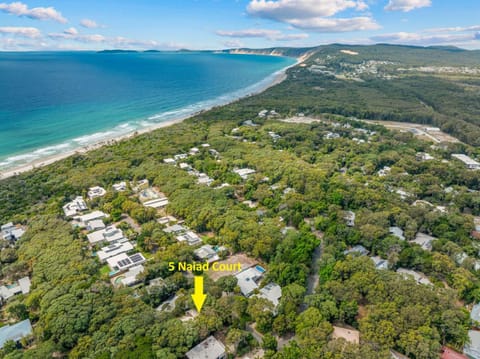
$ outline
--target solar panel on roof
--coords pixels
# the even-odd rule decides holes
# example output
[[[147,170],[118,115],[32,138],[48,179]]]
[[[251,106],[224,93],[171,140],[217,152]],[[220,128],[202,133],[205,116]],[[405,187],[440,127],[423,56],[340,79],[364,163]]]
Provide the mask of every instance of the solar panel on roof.
[[[127,259],[123,259],[118,262],[118,266],[123,267],[128,265],[132,263],[129,258],[125,258]]]
[[[136,263],[144,260],[143,256],[142,255],[137,253],[138,254],[135,254],[129,257],[132,261],[134,263]]]

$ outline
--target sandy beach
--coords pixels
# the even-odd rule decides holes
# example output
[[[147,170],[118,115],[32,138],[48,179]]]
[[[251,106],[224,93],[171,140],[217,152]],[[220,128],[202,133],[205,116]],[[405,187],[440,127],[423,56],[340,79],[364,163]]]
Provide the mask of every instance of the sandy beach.
[[[0,180],[2,180],[31,170],[49,165],[55,162],[69,157],[75,154],[79,154],[86,153],[104,146],[113,144],[119,141],[126,140],[135,136],[153,131],[158,129],[167,127],[182,122],[187,119],[195,116],[202,112],[218,106],[224,106],[239,100],[262,92],[269,88],[278,84],[285,80],[287,78],[286,71],[292,67],[298,65],[306,59],[306,57],[297,58],[297,62],[275,73],[271,82],[259,88],[255,91],[247,94],[243,96],[224,103],[214,105],[191,114],[156,124],[143,129],[134,131],[125,135],[109,138],[90,145],[79,147],[67,152],[44,157],[16,167],[0,171]]]

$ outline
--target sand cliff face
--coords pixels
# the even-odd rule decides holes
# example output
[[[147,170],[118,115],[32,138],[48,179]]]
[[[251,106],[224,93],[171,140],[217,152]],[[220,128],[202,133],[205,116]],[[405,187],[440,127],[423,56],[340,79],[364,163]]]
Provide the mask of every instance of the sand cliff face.
[[[285,52],[280,50],[274,49],[257,50],[253,49],[232,49],[228,51],[230,52],[228,53],[235,54],[244,54],[261,55],[280,56],[284,56]]]
[[[274,48],[272,49],[233,49],[227,50],[228,53],[233,54],[244,54],[257,55],[280,56],[284,56],[297,58],[299,64],[309,58],[312,54],[316,52],[315,48],[303,51],[292,53],[291,49],[287,48]]]

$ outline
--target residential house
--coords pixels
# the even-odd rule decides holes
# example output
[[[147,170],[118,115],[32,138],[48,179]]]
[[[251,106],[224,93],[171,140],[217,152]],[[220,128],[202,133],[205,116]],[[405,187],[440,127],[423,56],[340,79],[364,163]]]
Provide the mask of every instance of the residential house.
[[[87,235],[88,240],[92,245],[103,242],[107,242],[111,243],[116,242],[122,242],[127,241],[121,229],[119,229],[113,225],[100,230],[94,232]]]
[[[249,297],[253,292],[253,291],[259,287],[258,283],[265,273],[265,269],[257,265],[253,267],[248,268],[236,274],[235,276],[237,279],[237,284],[240,288],[241,291],[244,296]]]
[[[432,242],[438,239],[436,238],[426,234],[418,232],[414,240],[410,241],[410,243],[415,243],[421,246],[423,250],[430,251],[432,250]]]
[[[361,256],[365,256],[369,254],[369,252],[364,246],[360,245],[356,245],[349,249],[344,251],[344,255],[354,254],[355,253],[360,255]]]
[[[160,198],[158,198],[144,202],[143,205],[146,207],[154,208],[157,209],[166,207],[168,204],[169,203],[168,198],[164,197]]]
[[[106,190],[103,188],[99,186],[95,186],[88,189],[90,190],[86,193],[91,200],[95,198],[102,197],[106,194]]]
[[[391,167],[387,166],[384,166],[383,168],[378,171],[378,176],[380,177],[384,177],[391,173]]]
[[[210,336],[186,353],[186,357],[189,359],[226,359],[227,355],[225,350],[225,346],[213,336]]]
[[[132,187],[132,189],[134,192],[138,192],[145,189],[149,187],[149,181],[148,179],[144,179],[136,182],[135,183]]]
[[[186,233],[179,235],[176,237],[177,241],[182,242],[186,242],[188,245],[193,246],[199,244],[203,243],[202,242],[201,238],[194,232],[192,231],[187,231]]]
[[[124,242],[122,243],[114,243],[102,248],[101,249],[101,250],[96,253],[99,259],[102,263],[106,261],[107,259],[115,256],[119,254],[128,252],[134,249],[133,245],[129,242]]]
[[[465,164],[467,168],[472,170],[476,170],[480,169],[480,163],[468,156],[464,154],[452,154],[452,157],[459,160]]]
[[[28,294],[30,291],[31,283],[29,278],[27,277],[23,277],[16,282],[11,285],[5,286],[6,285],[0,286],[0,300],[2,303],[6,301],[12,297],[19,294]]]
[[[118,192],[122,192],[127,190],[127,186],[126,182],[122,181],[122,182],[117,183],[112,186],[114,190]]]
[[[240,169],[234,169],[234,172],[238,174],[241,178],[245,180],[248,179],[249,176],[256,173],[257,172],[253,169],[247,168],[244,168]]]
[[[174,160],[177,161],[178,161],[188,158],[188,154],[183,153],[185,154],[180,154],[174,155]]]
[[[196,147],[194,147],[190,149],[189,154],[191,155],[195,155],[199,153],[201,151]]]
[[[97,210],[86,214],[85,215],[77,216],[74,217],[75,224],[83,228],[87,227],[89,222],[96,220],[101,220],[108,217],[108,215],[101,211]]]
[[[188,230],[186,227],[182,227],[184,226],[177,224],[173,224],[175,225],[169,226],[163,229],[164,232],[170,234],[174,234],[174,235],[183,233],[187,231]]]
[[[87,224],[86,229],[91,232],[99,230],[106,228],[106,226],[104,222],[100,219],[94,219],[96,220],[89,221]]]
[[[175,217],[171,216],[165,216],[158,219],[157,220],[158,223],[162,225],[168,225],[169,223],[178,222],[178,221]]]
[[[385,270],[389,268],[388,260],[382,259],[382,258],[378,256],[371,257],[371,259],[374,262],[376,269],[383,270]]]
[[[332,338],[335,339],[343,339],[350,343],[359,344],[360,340],[360,332],[356,330],[335,326],[333,326],[334,332],[333,330]]]
[[[12,222],[10,222],[6,224],[1,226],[1,231],[2,239],[8,241],[13,241],[11,242],[18,240],[22,237],[25,232],[23,228],[19,226],[15,226]]]
[[[425,161],[434,160],[435,158],[429,154],[428,153],[420,152],[416,154],[416,159],[419,161]]]
[[[355,220],[356,216],[354,212],[350,211],[346,211],[344,214],[344,217],[343,217],[346,222],[346,225],[350,227],[353,227],[355,224]]]
[[[108,266],[110,267],[112,271],[123,271],[135,266],[145,263],[146,261],[145,257],[140,253],[136,253],[130,256],[125,253],[122,253],[107,259]]]
[[[199,259],[206,262],[211,263],[219,260],[220,258],[215,250],[213,246],[207,244],[199,248],[194,251],[194,255]]]
[[[433,285],[427,277],[422,273],[416,272],[412,270],[402,268],[398,268],[400,269],[397,269],[397,273],[401,274],[405,279],[414,279],[417,284],[432,285]]]
[[[27,319],[12,325],[8,324],[5,325],[0,328],[0,350],[4,346],[6,342],[11,341],[18,343],[22,338],[27,337],[31,335],[33,331],[30,320]]]
[[[394,226],[389,228],[389,233],[401,240],[405,240],[404,233],[402,229],[398,227]]]
[[[164,161],[163,162],[166,164],[174,165],[176,164],[176,160],[172,158],[166,158],[162,160]]]
[[[137,284],[141,282],[140,278],[139,280],[139,275],[144,272],[144,266],[142,265],[137,265],[130,268],[124,273],[120,276],[120,283],[125,286],[132,286]]]
[[[259,290],[260,293],[256,296],[266,299],[271,302],[274,306],[274,308],[277,308],[279,304],[280,299],[282,295],[282,290],[280,286],[274,283],[269,283],[264,287]]]
[[[85,201],[84,200],[81,196],[77,196],[74,200],[68,203],[63,206],[63,210],[66,217],[70,217],[74,216],[80,212],[87,210],[88,208]]]
[[[480,359],[480,332],[475,330],[469,330],[468,333],[469,339],[469,343],[464,345],[464,353],[469,357],[475,359]]]

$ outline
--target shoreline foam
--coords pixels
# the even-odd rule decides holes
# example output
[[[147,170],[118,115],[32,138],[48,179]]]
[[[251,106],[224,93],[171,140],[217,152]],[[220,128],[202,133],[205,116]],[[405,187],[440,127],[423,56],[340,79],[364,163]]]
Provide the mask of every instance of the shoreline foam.
[[[133,137],[182,122],[187,119],[195,116],[204,111],[207,111],[215,107],[224,106],[244,98],[258,94],[284,81],[287,77],[286,72],[288,69],[301,63],[305,59],[299,58],[295,63],[275,72],[255,84],[250,86],[219,97],[215,99],[191,105],[175,111],[168,111],[164,113],[151,116],[145,120],[138,121],[139,127],[133,128],[128,128],[130,123],[120,124],[114,128],[123,128],[130,131],[119,135],[115,135],[114,129],[104,131],[78,137],[71,140],[67,143],[54,144],[23,154],[14,155],[4,160],[9,160],[13,162],[18,162],[23,159],[32,159],[31,161],[0,170],[0,180],[2,180],[38,168],[43,167],[76,154],[86,153],[104,146]],[[73,143],[77,143],[77,146],[68,151],[48,155],[48,153],[57,149],[65,149],[71,147]],[[165,121],[154,123],[147,122],[166,117]],[[106,135],[102,138],[95,141],[94,139],[102,136],[102,134]],[[184,116],[178,116],[181,112],[185,112]],[[170,114],[174,116],[173,118],[167,118]],[[194,108],[195,110],[188,110]]]

